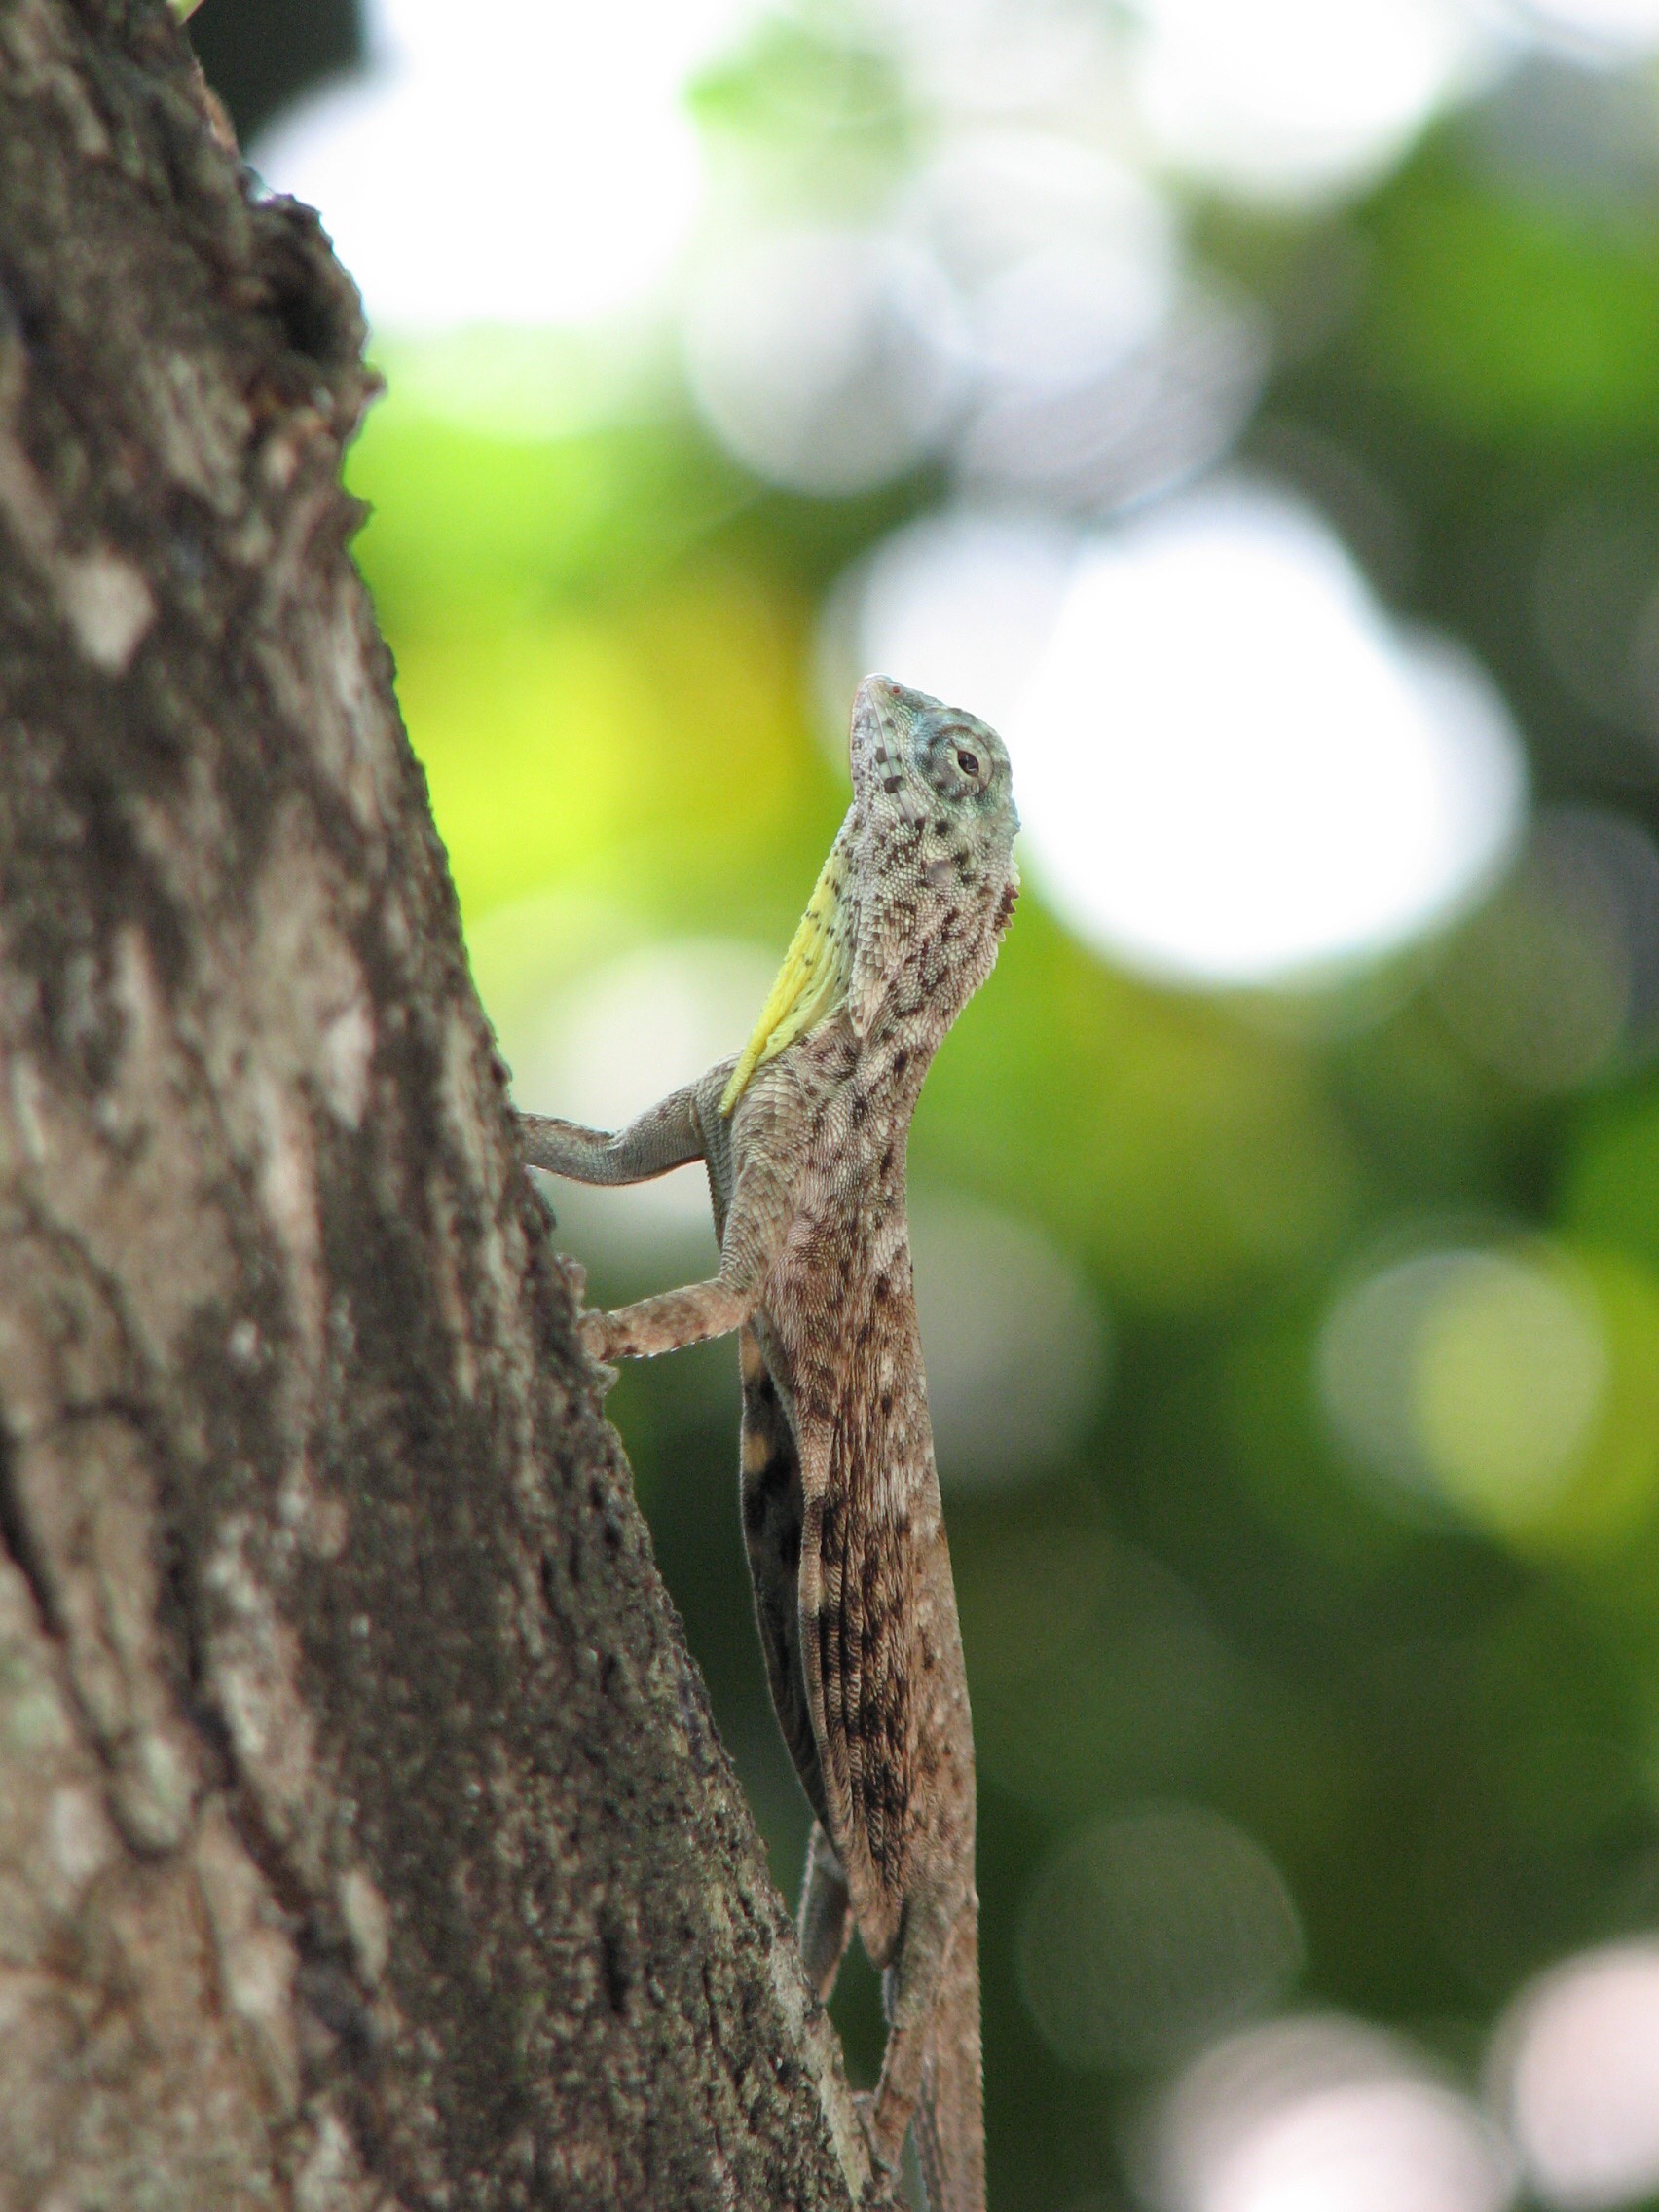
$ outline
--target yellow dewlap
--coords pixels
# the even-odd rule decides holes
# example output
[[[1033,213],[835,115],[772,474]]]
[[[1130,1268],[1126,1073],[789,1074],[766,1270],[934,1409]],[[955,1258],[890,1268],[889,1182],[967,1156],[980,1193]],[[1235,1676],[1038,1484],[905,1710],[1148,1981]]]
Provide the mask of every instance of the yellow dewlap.
[[[829,855],[758,1020],[722,1095],[719,1110],[723,1116],[731,1114],[755,1071],[835,1012],[846,998],[852,967],[849,920],[841,896],[847,865],[838,840]]]

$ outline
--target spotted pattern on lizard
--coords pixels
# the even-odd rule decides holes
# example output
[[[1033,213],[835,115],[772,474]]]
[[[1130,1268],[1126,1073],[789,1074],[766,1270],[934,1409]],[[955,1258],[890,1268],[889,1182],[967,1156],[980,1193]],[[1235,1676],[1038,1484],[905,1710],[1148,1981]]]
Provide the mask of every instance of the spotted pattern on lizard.
[[[648,1355],[737,1330],[743,1369],[742,1494],[744,1530],[774,1709],[815,1819],[799,1920],[804,1964],[821,1996],[828,1997],[853,1925],[885,1979],[889,2031],[880,2081],[863,2110],[876,2166],[891,2177],[912,2119],[933,2212],[984,2212],[973,1744],[962,1649],[933,1448],[905,1221],[905,1146],[920,1085],[946,1030],[992,967],[1017,893],[1011,769],[1001,740],[978,719],[876,676],[859,685],[850,730],[853,801],[749,1046],[612,1137],[547,1117],[520,1117],[527,1161],[590,1183],[633,1182],[699,1158],[708,1165],[721,1267],[715,1279],[582,1318],[583,1341],[599,1361]]]

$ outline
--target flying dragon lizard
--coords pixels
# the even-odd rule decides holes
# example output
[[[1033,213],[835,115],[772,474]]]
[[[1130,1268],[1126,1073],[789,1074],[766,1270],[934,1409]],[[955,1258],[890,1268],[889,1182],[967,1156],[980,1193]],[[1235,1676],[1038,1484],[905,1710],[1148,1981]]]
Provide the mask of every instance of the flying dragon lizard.
[[[1011,846],[1018,825],[1004,744],[982,721],[876,675],[859,684],[849,735],[854,797],[748,1047],[612,1135],[538,1115],[519,1117],[526,1161],[588,1184],[629,1184],[701,1159],[708,1168],[721,1266],[714,1279],[580,1318],[584,1345],[599,1362],[651,1355],[737,1330],[743,1382],[741,1510],[772,1701],[814,1818],[797,1926],[809,1981],[828,1999],[854,1922],[883,1980],[889,2031],[877,2089],[860,2104],[876,2169],[892,2177],[911,2120],[932,2212],[984,2212],[984,2171],[975,1844],[975,1768],[967,1687],[923,1373],[905,1215],[905,1139],[924,1075],[950,1024],[990,971],[1018,892]]]

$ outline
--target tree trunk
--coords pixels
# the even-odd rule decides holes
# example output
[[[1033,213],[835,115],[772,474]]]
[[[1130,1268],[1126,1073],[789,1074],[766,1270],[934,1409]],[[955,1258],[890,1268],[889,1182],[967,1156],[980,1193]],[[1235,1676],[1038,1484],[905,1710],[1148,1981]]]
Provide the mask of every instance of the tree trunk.
[[[468,978],[449,877],[348,541],[358,516],[339,485],[339,456],[370,393],[357,303],[308,210],[253,201],[162,0],[0,0],[0,2203],[43,2207],[845,2207],[867,2178],[830,2028],[815,2005],[572,1332],[573,1293],[513,1149],[502,1071]]]

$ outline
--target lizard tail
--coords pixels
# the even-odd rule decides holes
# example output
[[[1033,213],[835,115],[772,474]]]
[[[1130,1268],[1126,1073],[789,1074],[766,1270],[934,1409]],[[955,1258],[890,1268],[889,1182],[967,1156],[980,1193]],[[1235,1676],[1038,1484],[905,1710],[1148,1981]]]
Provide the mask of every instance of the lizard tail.
[[[920,2090],[913,2118],[913,2133],[930,2212],[985,2212],[985,2180],[977,1899],[972,1899],[958,1919],[948,1950],[925,2042]]]

